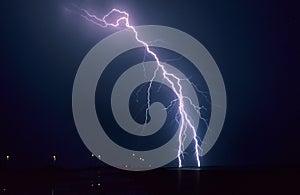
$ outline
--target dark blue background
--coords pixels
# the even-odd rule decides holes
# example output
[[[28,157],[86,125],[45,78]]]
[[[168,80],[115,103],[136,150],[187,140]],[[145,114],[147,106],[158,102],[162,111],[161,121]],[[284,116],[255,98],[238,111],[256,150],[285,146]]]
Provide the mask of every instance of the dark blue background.
[[[299,147],[299,128],[298,124],[299,108],[298,63],[295,56],[297,50],[293,34],[298,20],[291,10],[294,6],[286,2],[266,1],[241,1],[236,0],[222,1],[146,1],[133,0],[127,1],[101,1],[97,0],[83,1],[7,1],[1,3],[1,55],[0,60],[1,68],[0,85],[1,89],[0,102],[1,115],[0,134],[0,157],[2,162],[6,155],[11,155],[11,166],[39,167],[51,164],[52,154],[58,156],[57,164],[66,167],[85,167],[93,165],[101,165],[100,161],[92,157],[78,135],[73,121],[71,103],[73,82],[77,69],[87,52],[98,42],[115,31],[114,29],[101,29],[83,19],[71,10],[73,3],[93,11],[101,16],[114,7],[126,10],[130,13],[134,25],[146,25],[150,24],[170,26],[186,32],[200,41],[209,51],[217,63],[224,79],[228,98],[228,110],[223,130],[213,149],[202,159],[203,164],[209,166],[300,166]]]

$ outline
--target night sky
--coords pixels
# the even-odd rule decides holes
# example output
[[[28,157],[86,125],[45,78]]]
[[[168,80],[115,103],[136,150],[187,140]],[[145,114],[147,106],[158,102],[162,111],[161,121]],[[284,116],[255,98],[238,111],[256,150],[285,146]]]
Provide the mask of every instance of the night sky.
[[[134,25],[164,25],[179,29],[193,36],[203,44],[214,58],[223,76],[227,93],[227,113],[224,127],[218,140],[209,153],[201,159],[204,166],[227,166],[232,167],[255,166],[300,166],[298,117],[300,112],[299,97],[298,63],[295,59],[296,49],[292,36],[297,20],[288,3],[265,0],[245,1],[232,0],[224,1],[184,1],[176,0],[168,1],[112,0],[60,1],[56,0],[46,1],[18,1],[1,2],[1,55],[0,60],[1,68],[0,85],[1,89],[0,102],[1,113],[0,136],[0,157],[3,162],[6,155],[11,155],[10,166],[23,167],[42,167],[52,163],[52,155],[57,155],[57,164],[64,167],[82,167],[104,165],[100,161],[92,157],[77,133],[72,114],[72,90],[74,78],[81,61],[90,49],[101,40],[117,30],[112,28],[102,29],[86,21],[72,10],[72,3],[92,11],[100,17],[115,7],[128,11]]]

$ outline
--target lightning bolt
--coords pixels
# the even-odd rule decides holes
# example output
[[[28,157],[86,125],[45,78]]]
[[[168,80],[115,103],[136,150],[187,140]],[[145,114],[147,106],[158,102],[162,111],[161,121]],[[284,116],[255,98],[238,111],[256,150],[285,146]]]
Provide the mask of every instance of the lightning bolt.
[[[188,79],[182,79],[171,73],[167,71],[165,67],[154,52],[150,48],[149,44],[144,41],[140,39],[139,35],[135,28],[130,24],[129,19],[129,15],[127,12],[119,10],[114,8],[109,12],[101,18],[99,18],[95,15],[91,14],[85,9],[80,9],[82,12],[81,16],[88,21],[93,23],[98,26],[105,28],[106,27],[121,27],[125,24],[125,27],[133,32],[135,37],[136,41],[143,45],[147,53],[151,55],[155,59],[157,66],[151,79],[149,86],[147,90],[147,107],[145,117],[145,124],[147,123],[150,104],[151,90],[152,84],[157,75],[158,71],[161,70],[164,78],[170,85],[177,98],[172,101],[170,105],[172,105],[174,101],[178,101],[178,110],[176,120],[179,125],[179,134],[178,141],[179,143],[177,155],[179,165],[177,166],[182,167],[182,161],[184,149],[184,141],[186,137],[186,132],[189,128],[193,134],[193,139],[195,144],[194,149],[198,167],[200,167],[200,156],[201,148],[199,144],[197,133],[197,129],[198,128],[194,127],[192,119],[188,115],[185,104],[185,100],[195,109],[200,116],[200,111],[202,108],[195,105],[189,97],[183,95],[181,82]],[[113,22],[109,22],[108,18],[114,14],[120,15],[117,20]],[[179,118],[180,116],[180,122],[178,118]]]

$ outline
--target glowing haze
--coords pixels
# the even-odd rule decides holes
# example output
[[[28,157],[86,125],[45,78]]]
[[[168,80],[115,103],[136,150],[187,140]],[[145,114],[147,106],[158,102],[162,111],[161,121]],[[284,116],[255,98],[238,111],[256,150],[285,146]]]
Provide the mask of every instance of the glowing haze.
[[[189,130],[193,132],[194,147],[197,166],[200,167],[200,154],[201,148],[199,144],[197,133],[197,127],[194,126],[191,118],[187,112],[186,108],[185,103],[191,104],[196,111],[200,114],[199,112],[201,108],[195,105],[189,97],[183,95],[181,82],[187,79],[181,79],[175,75],[167,71],[164,65],[160,61],[156,54],[150,48],[149,44],[140,39],[140,37],[134,26],[131,25],[129,19],[129,15],[127,12],[116,9],[113,9],[101,18],[89,13],[87,10],[81,8],[82,14],[80,15],[88,21],[93,23],[101,27],[123,27],[131,30],[134,35],[137,42],[141,43],[144,47],[147,53],[151,55],[155,59],[157,66],[154,72],[147,91],[147,107],[145,115],[145,125],[148,120],[148,114],[150,106],[150,102],[151,90],[152,84],[156,76],[158,71],[161,70],[164,78],[171,86],[173,91],[176,95],[177,99],[172,101],[178,101],[178,113],[176,114],[180,116],[180,121],[176,118],[179,125],[178,150],[177,156],[179,164],[178,166],[182,167],[183,150],[184,146],[183,144],[185,137],[186,131]],[[113,21],[109,21],[111,16],[116,14],[118,17]],[[173,102],[169,103],[172,104]]]

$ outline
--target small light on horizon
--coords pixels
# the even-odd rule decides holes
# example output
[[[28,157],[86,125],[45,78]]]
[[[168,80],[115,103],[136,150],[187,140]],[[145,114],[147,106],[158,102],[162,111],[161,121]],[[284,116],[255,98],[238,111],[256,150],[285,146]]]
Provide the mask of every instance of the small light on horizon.
[[[7,162],[9,159],[10,161],[10,156],[8,154],[6,157]]]
[[[55,155],[53,155],[53,160],[55,163],[57,159]]]

